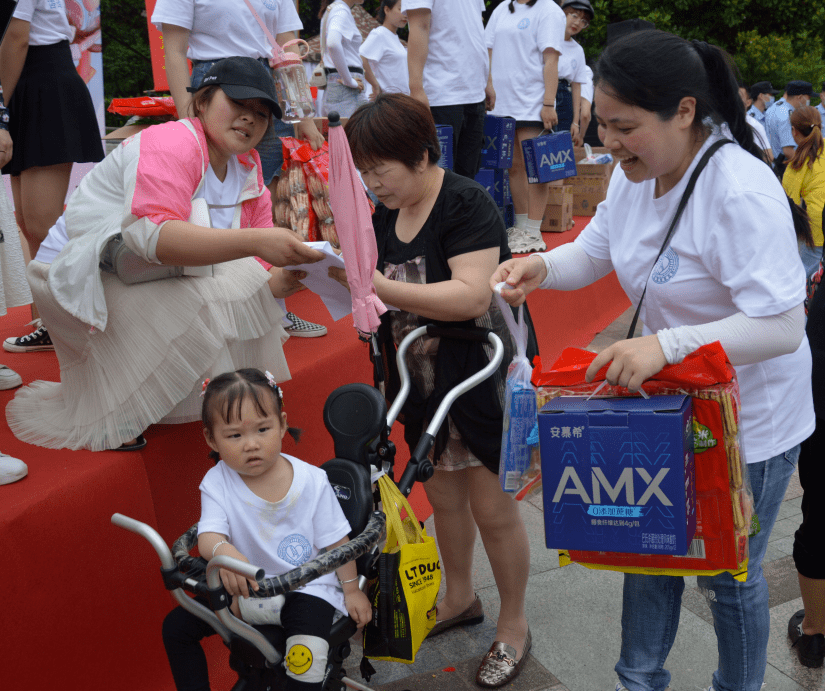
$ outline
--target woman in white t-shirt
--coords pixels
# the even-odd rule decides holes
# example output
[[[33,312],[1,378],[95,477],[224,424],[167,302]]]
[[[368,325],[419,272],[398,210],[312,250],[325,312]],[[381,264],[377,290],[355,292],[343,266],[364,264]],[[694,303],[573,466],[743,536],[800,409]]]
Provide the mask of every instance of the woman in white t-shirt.
[[[254,148],[280,110],[271,74],[253,58],[234,57],[219,61],[207,74],[208,83],[193,95],[193,118],[155,125],[128,139],[85,176],[26,271],[34,298],[50,330],[61,371],[60,382],[38,381],[19,390],[5,411],[11,431],[24,442],[50,448],[132,451],[146,446],[142,433],[150,424],[188,422],[199,419],[201,380],[225,370],[255,365],[268,367],[281,381],[290,378],[281,344],[286,339],[271,277],[254,256],[280,267],[317,261],[324,255],[305,246],[292,231],[272,227],[271,197],[263,185],[259,157]],[[211,268],[211,272],[132,283],[99,267],[111,240],[119,234],[135,254],[149,264]],[[276,271],[284,296],[291,290],[289,271]],[[195,211],[208,207],[210,219]]]
[[[593,220],[574,242],[537,257],[505,261],[490,280],[508,282],[502,296],[517,305],[536,287],[573,290],[592,283],[613,270],[632,303],[638,304],[646,286],[647,292],[640,314],[646,336],[614,343],[595,358],[586,375],[589,381],[607,364],[606,380],[634,391],[668,364],[677,363],[702,344],[720,341],[736,370],[740,386],[742,450],[746,459],[761,531],[750,540],[747,582],[739,583],[728,572],[699,578],[699,587],[714,594],[710,601],[720,658],[711,686],[717,691],[759,691],[764,677],[770,622],[767,587],[761,563],[803,440],[814,431],[810,352],[805,333],[805,275],[798,257],[794,220],[787,198],[754,141],[725,54],[714,46],[653,30],[628,35],[605,48],[595,69],[595,101],[601,139],[620,162]],[[663,667],[677,632],[684,581],[681,577],[625,574],[618,690],[658,691],[668,686],[671,674]],[[731,133],[734,140],[717,149],[700,175],[666,251],[656,258],[692,173],[708,148]]]
[[[352,7],[363,4],[363,0],[335,0],[331,3],[327,0],[322,0],[319,16],[321,21],[322,58],[327,78],[321,108],[321,116],[327,116],[329,112],[336,111],[342,117],[349,117],[357,107],[366,101],[364,90],[364,68],[359,51],[362,41],[362,37],[352,14]]]
[[[538,136],[542,131],[554,128],[559,120],[555,104],[558,80],[558,64],[564,38],[565,16],[553,0],[510,0],[497,6],[489,19],[485,33],[496,97],[492,115],[510,117],[516,119],[516,140],[510,176],[510,184],[516,216],[516,225],[508,230],[508,240],[511,251],[517,253],[545,250],[540,227],[547,201],[549,185],[545,183],[528,185],[521,142]]]
[[[396,32],[407,24],[407,18],[402,9],[401,0],[383,0],[375,17],[382,24],[372,31],[361,46],[360,55],[370,69],[366,76],[372,88],[371,100],[382,91],[409,94],[409,75],[407,63],[407,52]]]
[[[588,26],[595,15],[589,0],[564,0],[561,5],[566,18],[565,40],[562,47],[562,52],[559,62],[559,87],[556,98],[559,115],[559,124],[557,129],[570,131],[575,146],[582,146],[583,142],[580,119],[581,109],[581,90],[588,77],[583,48],[572,38]]]

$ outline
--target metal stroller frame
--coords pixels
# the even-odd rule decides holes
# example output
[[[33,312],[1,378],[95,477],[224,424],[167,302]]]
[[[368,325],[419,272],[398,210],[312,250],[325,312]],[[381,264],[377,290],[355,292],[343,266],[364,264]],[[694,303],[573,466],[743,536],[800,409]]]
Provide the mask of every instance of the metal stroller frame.
[[[227,556],[217,556],[208,561],[188,554],[197,542],[197,523],[177,540],[171,550],[157,532],[149,525],[117,513],[110,519],[115,525],[140,535],[150,543],[161,561],[161,575],[166,588],[183,608],[205,621],[218,633],[230,651],[230,666],[240,675],[232,691],[275,691],[285,674],[281,665],[284,655],[282,630],[276,626],[250,626],[227,611],[229,599],[219,574],[221,568],[258,581],[260,588],[252,596],[271,597],[294,590],[352,560],[356,561],[360,587],[364,589],[369,578],[374,576],[381,541],[385,535],[385,515],[375,509],[379,500],[372,489],[370,465],[382,469],[392,478],[395,448],[388,436],[411,388],[405,355],[410,344],[422,335],[484,342],[494,346],[494,354],[487,366],[449,391],[440,405],[412,455],[397,486],[407,496],[416,481],[424,482],[434,474],[434,467],[427,457],[440,427],[454,401],[495,372],[503,357],[503,344],[495,334],[486,329],[445,328],[428,325],[413,330],[398,347],[397,360],[401,389],[388,413],[384,396],[375,388],[359,383],[342,386],[331,393],[325,404],[323,414],[325,425],[333,438],[336,457],[323,465],[351,527],[350,542],[323,554],[283,575],[265,579],[263,569]],[[330,632],[328,662],[323,684],[324,691],[343,691],[347,688],[373,691],[368,687],[346,676],[342,665],[350,653],[349,639],[358,631],[355,622],[347,616],[335,621]],[[206,597],[209,608],[189,596],[187,592]]]

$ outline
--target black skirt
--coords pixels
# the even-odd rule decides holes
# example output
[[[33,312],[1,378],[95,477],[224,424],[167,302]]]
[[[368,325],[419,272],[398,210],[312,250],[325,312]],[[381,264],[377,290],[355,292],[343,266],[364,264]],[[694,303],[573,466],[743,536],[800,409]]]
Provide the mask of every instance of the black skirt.
[[[98,123],[89,91],[74,67],[68,40],[56,44],[29,47],[25,63],[11,100],[7,105],[9,110],[9,128],[13,143],[13,157],[2,169],[3,174],[17,175],[23,171],[36,166],[47,166],[70,162],[96,162],[102,160],[104,155]]]

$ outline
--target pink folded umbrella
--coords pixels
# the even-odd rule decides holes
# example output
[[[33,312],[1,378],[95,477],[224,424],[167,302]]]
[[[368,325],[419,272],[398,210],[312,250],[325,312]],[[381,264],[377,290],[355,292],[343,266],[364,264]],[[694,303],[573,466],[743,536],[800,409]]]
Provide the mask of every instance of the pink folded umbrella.
[[[346,267],[347,279],[350,288],[355,327],[365,334],[377,331],[380,324],[379,315],[385,313],[387,309],[376,294],[373,279],[378,253],[371,217],[370,205],[364,188],[355,168],[347,138],[337,113],[331,111],[329,119],[329,200]]]

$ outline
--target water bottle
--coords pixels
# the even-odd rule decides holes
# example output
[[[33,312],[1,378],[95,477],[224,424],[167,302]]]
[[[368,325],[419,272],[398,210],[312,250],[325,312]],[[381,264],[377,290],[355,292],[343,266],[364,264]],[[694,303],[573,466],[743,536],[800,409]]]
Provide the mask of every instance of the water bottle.
[[[307,43],[299,38],[287,43],[282,47],[276,44],[269,62],[274,71],[275,86],[278,99],[283,115],[281,119],[285,122],[296,122],[315,114],[311,93],[306,76],[301,55],[283,50],[294,44],[303,44],[308,49]]]

